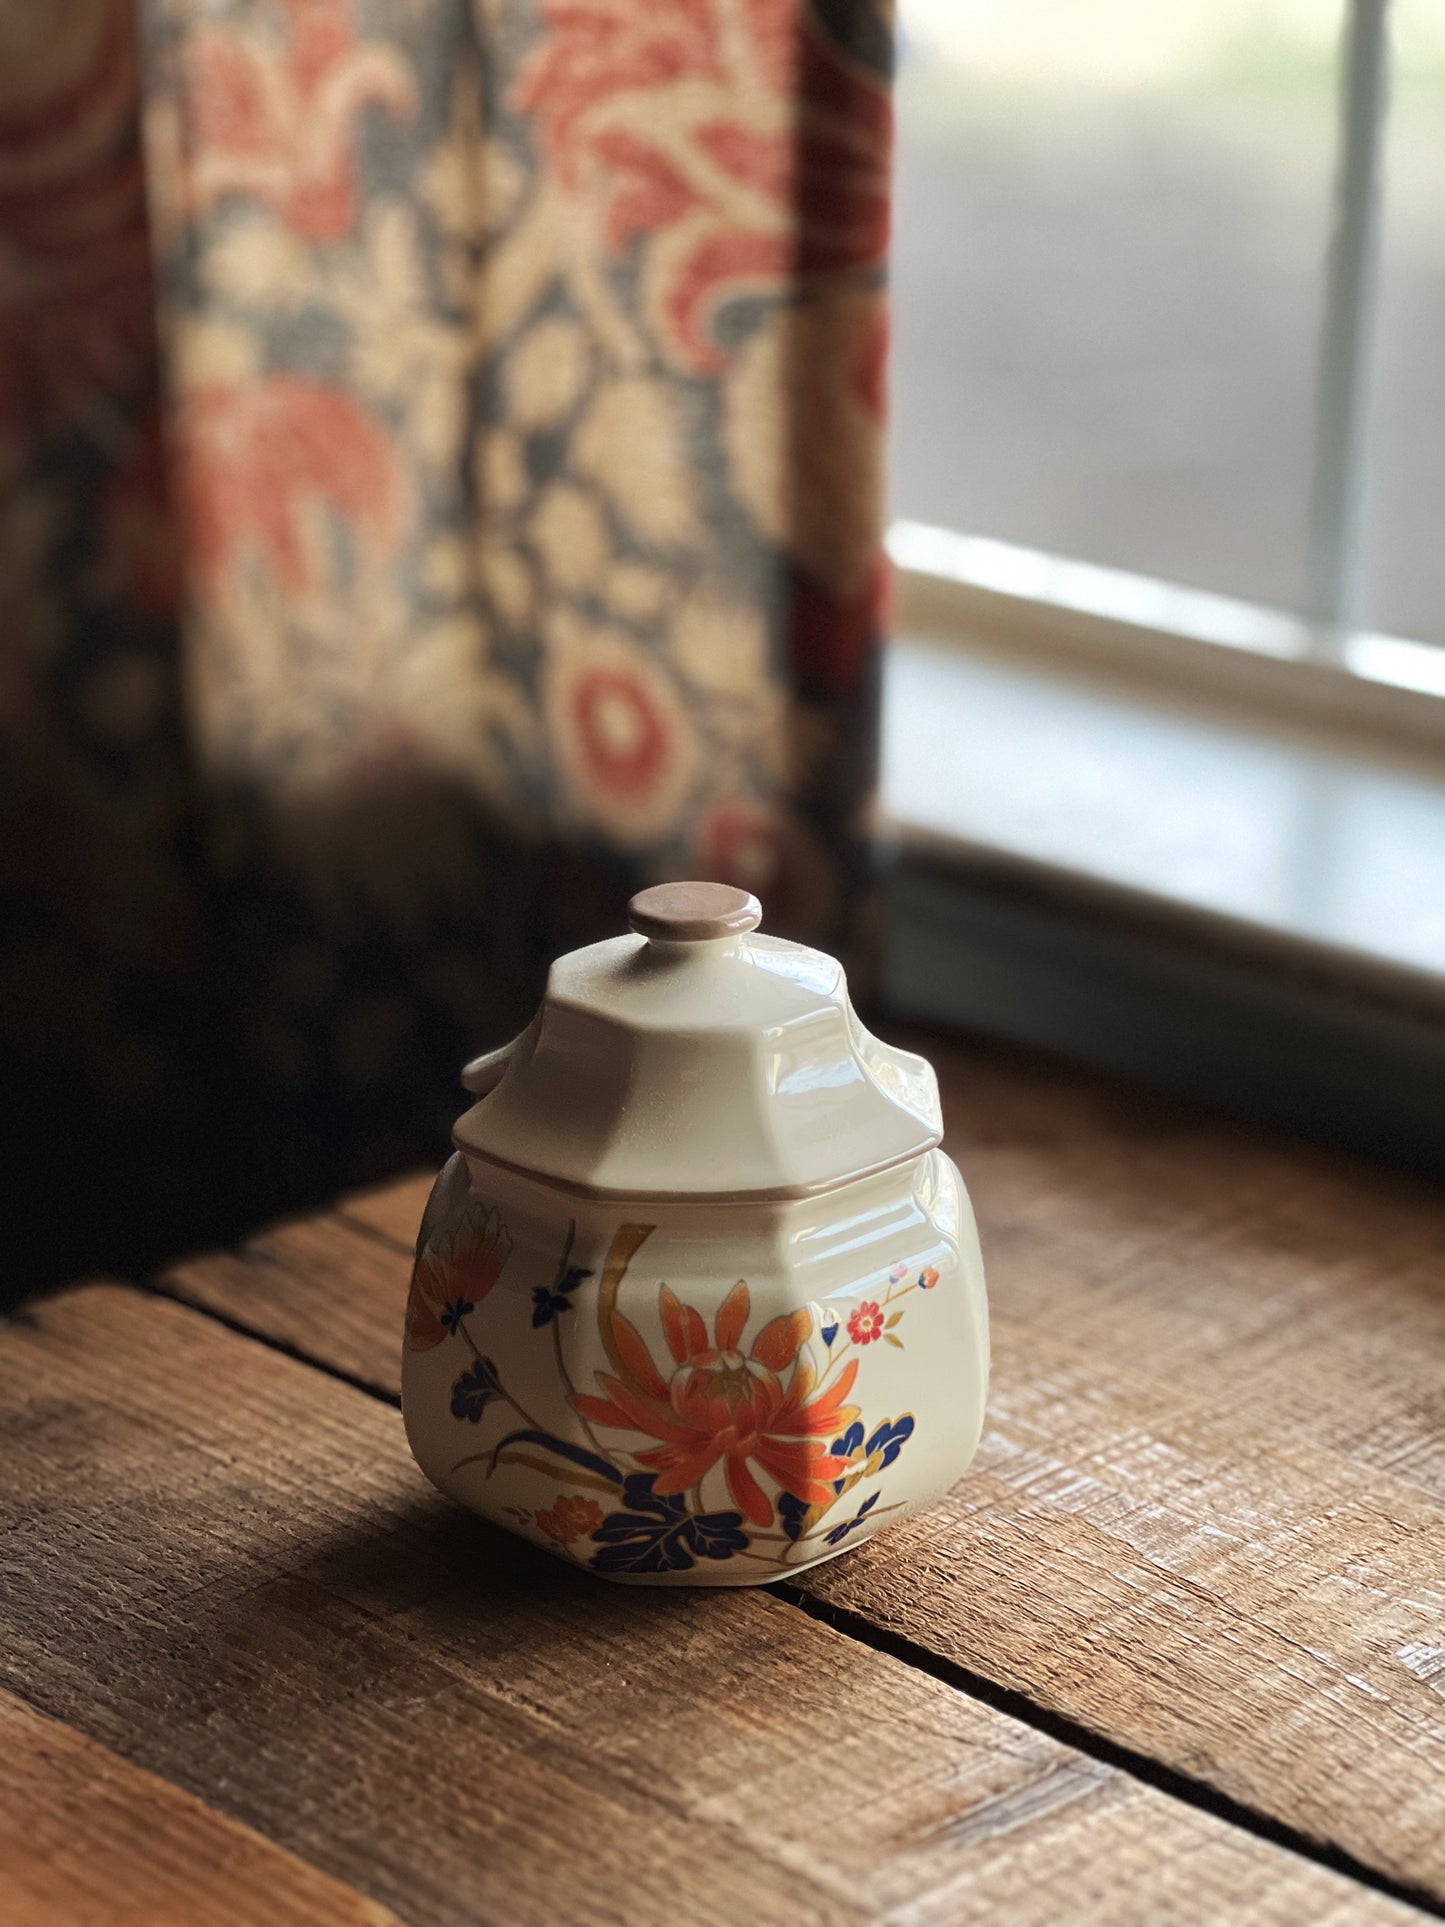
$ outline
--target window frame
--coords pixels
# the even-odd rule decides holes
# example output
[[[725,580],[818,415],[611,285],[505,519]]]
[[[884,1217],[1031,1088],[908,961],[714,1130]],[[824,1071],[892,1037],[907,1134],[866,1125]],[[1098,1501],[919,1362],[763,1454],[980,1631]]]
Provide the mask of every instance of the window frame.
[[[1201,898],[1127,882],[1127,871],[1037,861],[1002,823],[990,836],[961,819],[966,803],[949,801],[943,825],[915,822],[884,780],[879,831],[887,851],[881,997],[891,1014],[1005,1037],[1082,1059],[1107,1070],[1420,1169],[1445,1174],[1439,1119],[1445,1084],[1445,965],[1400,971],[1382,956],[1335,950],[1283,910],[1274,923],[1222,916]],[[1381,215],[1380,161],[1388,92],[1388,0],[1347,0],[1333,238],[1327,259],[1304,603],[1299,615],[973,534],[900,519],[887,533],[894,578],[895,652],[920,645],[986,656],[1026,674],[1089,682],[1119,709],[1144,697],[1180,711],[1207,709],[1238,732],[1265,736],[1282,763],[1301,773],[1322,731],[1345,760],[1407,764],[1445,800],[1445,646],[1366,631],[1356,621]],[[1065,805],[1029,741],[1011,742],[1018,791],[1062,822]],[[885,701],[897,701],[906,739],[927,735],[901,698],[908,679],[885,672]],[[1084,752],[1107,757],[1106,731]]]
[[[900,520],[888,531],[887,550],[894,570],[895,626],[900,632],[966,646],[982,641],[1035,659],[1083,668],[1228,706],[1260,726],[1315,725],[1367,739],[1435,749],[1445,747],[1445,647],[1363,630],[1340,632],[1267,607],[1013,544]]]
[[[899,519],[888,533],[901,625],[936,636],[988,633],[1041,654],[1060,655],[1258,707],[1257,714],[1368,730],[1435,745],[1445,741],[1445,646],[1369,631],[1358,624],[1367,444],[1372,426],[1374,344],[1379,301],[1384,145],[1391,87],[1390,0],[1345,0],[1338,78],[1338,125],[1331,237],[1325,267],[1303,598],[1299,615],[974,534]]]

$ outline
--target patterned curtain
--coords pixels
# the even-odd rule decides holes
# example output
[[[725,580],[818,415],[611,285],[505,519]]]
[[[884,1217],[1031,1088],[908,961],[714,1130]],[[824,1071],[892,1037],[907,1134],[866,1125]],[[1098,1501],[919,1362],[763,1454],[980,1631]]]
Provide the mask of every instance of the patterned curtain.
[[[11,614],[0,648],[7,1031],[38,1229],[52,1236],[79,1155],[89,1175],[96,1257],[123,1198],[131,1235],[163,1247],[415,1155],[454,1110],[456,1063],[524,1022],[550,955],[610,929],[641,882],[699,873],[757,888],[775,930],[856,951],[866,892],[877,713],[890,26],[880,0],[143,0],[72,0],[64,7],[0,6],[0,454],[6,481],[0,583]]]

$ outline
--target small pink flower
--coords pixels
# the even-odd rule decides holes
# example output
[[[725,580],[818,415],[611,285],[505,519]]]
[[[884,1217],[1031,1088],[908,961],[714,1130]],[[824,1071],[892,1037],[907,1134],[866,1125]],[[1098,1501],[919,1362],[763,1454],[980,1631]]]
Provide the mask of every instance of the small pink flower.
[[[890,1268],[888,1275],[890,1282],[895,1283],[901,1281],[906,1275],[909,1267],[904,1263],[899,1263]]]
[[[883,1313],[877,1302],[865,1300],[850,1316],[848,1322],[849,1335],[858,1345],[867,1345],[882,1336],[884,1327]]]

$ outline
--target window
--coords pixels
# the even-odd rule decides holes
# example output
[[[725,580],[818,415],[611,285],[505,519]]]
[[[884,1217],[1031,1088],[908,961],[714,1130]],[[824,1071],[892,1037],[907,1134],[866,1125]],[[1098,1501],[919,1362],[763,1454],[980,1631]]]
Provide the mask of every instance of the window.
[[[1146,605],[1156,634],[1232,644],[1225,674],[1241,653],[1335,665],[1368,682],[1445,695],[1445,657],[1411,644],[1445,644],[1445,547],[1435,534],[1445,483],[1445,233],[1445,7],[1437,0],[1183,0],[1165,9],[1148,0],[905,0],[901,11],[896,235],[893,490],[896,559],[907,573],[1064,605],[1130,621]],[[987,540],[948,547],[921,534],[928,527]],[[1170,597],[1163,585],[1186,585],[1224,599]],[[1347,683],[1337,700],[1348,711],[1360,692]],[[1061,574],[1060,556],[1096,566]]]
[[[1445,1054],[1445,374],[1445,0],[955,0],[901,0],[895,248],[891,550],[899,578],[897,637],[886,685],[883,806],[904,858],[892,886],[888,990],[896,1009],[1020,1037],[1409,1157],[1436,1141]]]

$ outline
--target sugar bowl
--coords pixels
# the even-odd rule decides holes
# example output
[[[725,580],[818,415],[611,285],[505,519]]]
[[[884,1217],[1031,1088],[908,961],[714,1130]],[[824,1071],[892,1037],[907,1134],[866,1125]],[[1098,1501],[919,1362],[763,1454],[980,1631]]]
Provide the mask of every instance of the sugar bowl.
[[[942,1150],[937,1081],[925,1060],[873,1038],[852,1011],[842,967],[823,953],[761,933],[757,899],[725,885],[678,882],[642,891],[630,904],[630,932],[554,962],[539,1012],[519,1038],[467,1065],[462,1082],[473,1097],[422,1218],[406,1318],[402,1404],[410,1446],[425,1475],[454,1499],[565,1559],[616,1580],[658,1584],[764,1584],[839,1554],[939,1497],[967,1467],[981,1430],[988,1371],[988,1326],[981,1256],[970,1203],[956,1168]]]

